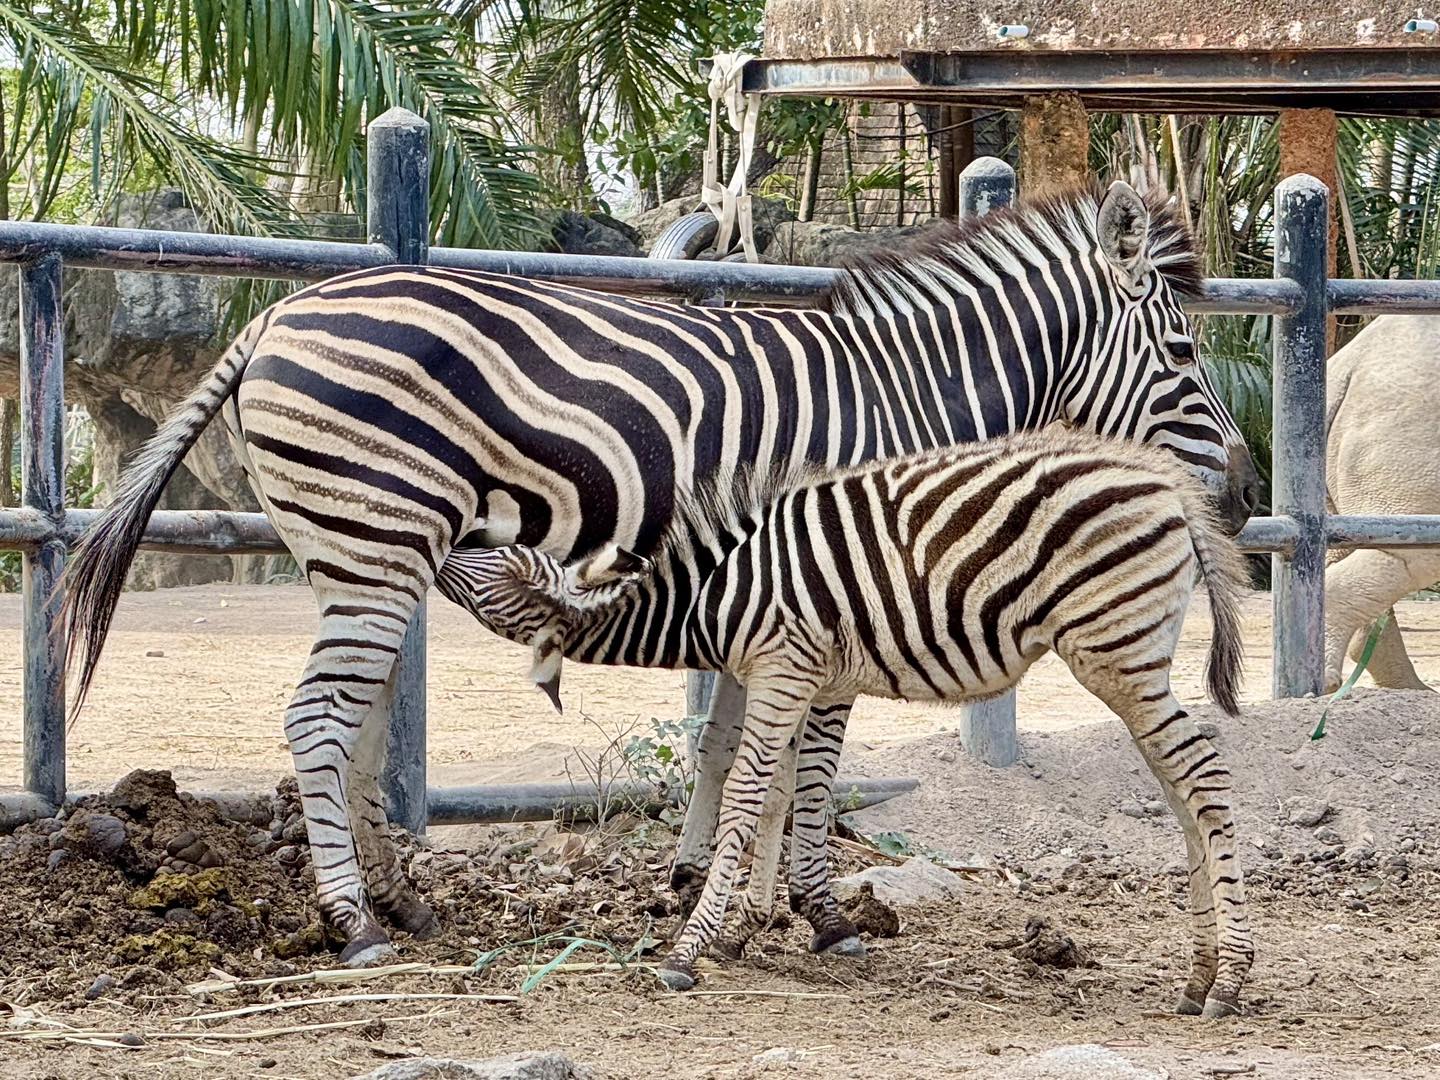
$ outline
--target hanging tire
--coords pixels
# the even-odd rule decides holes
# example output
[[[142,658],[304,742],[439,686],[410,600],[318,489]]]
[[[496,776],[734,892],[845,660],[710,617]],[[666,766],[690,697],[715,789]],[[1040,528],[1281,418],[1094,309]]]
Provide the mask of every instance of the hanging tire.
[[[710,211],[692,212],[676,221],[654,240],[648,253],[648,258],[693,260],[713,245],[718,231],[718,222]]]

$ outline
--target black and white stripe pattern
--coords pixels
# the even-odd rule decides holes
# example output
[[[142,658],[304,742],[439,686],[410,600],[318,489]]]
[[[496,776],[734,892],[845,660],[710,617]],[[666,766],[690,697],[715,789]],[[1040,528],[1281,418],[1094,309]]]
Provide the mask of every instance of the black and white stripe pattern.
[[[313,844],[323,909],[350,939],[344,959],[362,963],[388,948],[370,901],[401,925],[429,929],[429,914],[405,890],[382,826],[372,777],[383,740],[364,733],[388,722],[387,688],[400,640],[419,601],[452,551],[518,542],[564,558],[614,544],[650,551],[671,521],[675,494],[713,477],[807,461],[832,467],[1057,421],[1169,446],[1206,481],[1227,519],[1239,523],[1253,502],[1254,472],[1237,431],[1191,354],[1191,332],[1174,290],[1194,285],[1197,263],[1171,211],[1118,184],[1102,197],[1086,193],[987,218],[855,268],[823,303],[805,311],[683,308],[499,275],[438,268],[389,267],[354,273],[306,289],[274,306],[248,328],[206,383],[159,432],[70,566],[69,630],[83,656],[81,695],[91,679],[126,568],[165,481],[211,417],[221,410],[262,505],[309,578],[322,616],[316,644],[286,719]],[[738,693],[715,719],[721,748],[738,728]],[[700,780],[698,806],[718,795],[719,752]],[[698,835],[714,833],[702,810]]]
[[[1241,663],[1237,597],[1245,574],[1238,550],[1217,527],[1197,485],[1168,454],[1089,436],[1032,433],[799,480],[751,484],[684,502],[652,565],[612,547],[568,567],[530,548],[458,553],[443,572],[464,588],[470,608],[488,627],[533,643],[536,681],[557,696],[561,656],[589,662],[726,671],[747,688],[746,714],[738,755],[726,781],[713,866],[698,903],[660,971],[673,987],[693,985],[695,960],[719,932],[740,857],[752,839],[757,847],[734,950],[769,920],[794,751],[811,711],[849,705],[859,693],[911,700],[972,701],[1004,692],[1046,651],[1055,651],[1083,684],[1122,718],[1184,827],[1191,866],[1194,955],[1180,1010],[1218,1015],[1233,1011],[1252,957],[1230,800],[1230,772],[1170,691],[1170,666],[1197,571],[1208,581],[1215,627],[1207,676],[1211,696],[1233,714]]]

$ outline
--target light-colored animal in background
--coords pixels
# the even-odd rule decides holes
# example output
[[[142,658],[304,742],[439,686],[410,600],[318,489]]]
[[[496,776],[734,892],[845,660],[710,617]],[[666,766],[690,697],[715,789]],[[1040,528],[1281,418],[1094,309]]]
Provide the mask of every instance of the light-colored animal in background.
[[[1385,315],[1371,323],[1329,360],[1327,394],[1327,507],[1333,514],[1440,514],[1440,315],[1408,316]],[[1367,637],[1366,629],[1402,597],[1440,581],[1440,550],[1411,548],[1333,553],[1326,571],[1326,692],[1339,687],[1346,650],[1356,661]],[[1367,669],[1379,687],[1426,689],[1411,662],[1392,612]]]
[[[694,911],[658,971],[668,986],[686,990],[695,983],[695,961],[718,937],[741,857],[753,839],[756,853],[731,955],[769,921],[796,752],[810,709],[850,704],[861,694],[918,701],[968,702],[1004,693],[1045,652],[1055,650],[1081,683],[1121,717],[1183,826],[1189,856],[1194,950],[1179,1012],[1217,1016],[1234,1013],[1253,954],[1230,800],[1230,772],[1170,690],[1171,663],[1198,569],[1208,581],[1215,627],[1206,682],[1216,703],[1234,713],[1242,654],[1237,605],[1245,571],[1238,550],[1217,526],[1199,485],[1168,452],[1088,436],[1032,433],[839,471],[743,482],[680,498],[676,518],[650,562],[611,545],[571,566],[527,546],[454,552],[439,573],[485,625],[534,647],[533,678],[557,700],[561,657],[600,663],[723,671],[748,691],[740,748],[724,786],[713,865]]]

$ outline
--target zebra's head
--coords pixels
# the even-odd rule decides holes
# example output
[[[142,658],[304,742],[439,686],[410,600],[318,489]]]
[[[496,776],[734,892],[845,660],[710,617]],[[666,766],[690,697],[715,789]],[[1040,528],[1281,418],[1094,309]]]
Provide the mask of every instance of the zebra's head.
[[[453,550],[442,569],[447,593],[471,612],[484,627],[501,636],[531,646],[532,652],[531,678],[547,695],[558,712],[563,712],[559,694],[560,676],[565,650],[577,631],[591,618],[624,599],[651,569],[650,561],[612,544],[568,566],[536,549],[520,545],[486,549]]]
[[[1258,476],[1242,435],[1215,390],[1197,353],[1193,325],[1181,306],[1177,291],[1193,291],[1199,284],[1199,267],[1188,231],[1169,204],[1145,200],[1127,183],[1116,181],[1099,201],[1095,219],[1096,244],[1091,262],[1098,286],[1109,295],[1112,308],[1107,317],[1103,304],[1097,306],[1098,323],[1091,356],[1069,384],[1061,405],[1063,422],[1074,427],[1169,448],[1205,484],[1215,502],[1219,517],[1233,535],[1241,529],[1258,502]]]

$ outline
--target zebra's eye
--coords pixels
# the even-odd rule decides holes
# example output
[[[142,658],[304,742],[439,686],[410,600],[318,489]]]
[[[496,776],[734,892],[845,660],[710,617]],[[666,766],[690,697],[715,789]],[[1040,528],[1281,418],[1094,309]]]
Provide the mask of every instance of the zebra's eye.
[[[1187,338],[1177,338],[1166,341],[1166,347],[1171,357],[1179,364],[1188,364],[1194,361],[1194,345],[1192,340]]]

